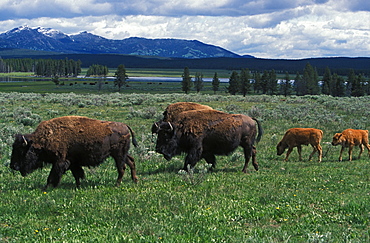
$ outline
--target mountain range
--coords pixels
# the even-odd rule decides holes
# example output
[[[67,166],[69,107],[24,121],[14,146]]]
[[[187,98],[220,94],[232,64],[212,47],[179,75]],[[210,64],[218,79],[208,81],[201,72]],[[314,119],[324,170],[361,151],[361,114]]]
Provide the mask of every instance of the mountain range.
[[[85,31],[74,35],[69,35],[54,29],[41,27],[33,28],[26,26],[22,26],[0,34],[0,49],[23,49],[52,52],[57,54],[121,54],[147,56],[151,56],[194,59],[201,58],[232,57],[230,58],[253,57],[251,56],[241,56],[225,49],[217,46],[206,44],[196,40],[168,39],[152,39],[133,37],[120,40],[115,40],[109,39],[89,33]]]

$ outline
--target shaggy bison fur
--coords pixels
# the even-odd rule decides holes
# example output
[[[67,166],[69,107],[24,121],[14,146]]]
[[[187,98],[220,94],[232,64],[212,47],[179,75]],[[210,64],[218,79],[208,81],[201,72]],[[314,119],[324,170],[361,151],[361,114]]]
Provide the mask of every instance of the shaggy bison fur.
[[[181,113],[185,111],[194,110],[209,110],[213,109],[213,108],[209,106],[196,103],[192,102],[178,102],[176,103],[175,103],[168,105],[163,114],[164,118],[163,117],[163,121],[167,122],[171,122],[173,120]]]
[[[12,152],[10,167],[25,176],[38,168],[42,168],[45,163],[51,163],[52,167],[44,189],[51,185],[55,187],[59,184],[62,176],[67,170],[71,170],[76,182],[78,188],[80,185],[80,179],[84,179],[84,172],[81,166],[97,166],[103,162],[107,157],[112,156],[115,161],[118,173],[116,184],[119,185],[125,172],[126,164],[130,167],[132,180],[137,181],[134,159],[127,154],[130,146],[130,134],[131,132],[133,145],[137,146],[134,134],[130,127],[122,123],[109,121],[102,121],[79,116],[65,116],[41,122],[33,133],[24,135],[16,134]]]
[[[209,109],[207,110],[193,110],[181,112],[172,122],[164,121],[156,122],[152,127],[152,131],[158,134],[156,146],[156,151],[164,155],[165,159],[170,160],[173,156],[181,154],[183,152],[187,154],[185,159],[184,170],[188,170],[188,165],[193,168],[198,161],[203,158],[215,168],[216,160],[215,155],[227,155],[233,152],[239,145],[244,149],[245,163],[242,171],[246,172],[249,161],[251,156],[254,168],[258,171],[258,165],[256,161],[256,150],[254,144],[260,140],[263,132],[260,124],[257,120],[242,114],[229,114],[214,110]]]

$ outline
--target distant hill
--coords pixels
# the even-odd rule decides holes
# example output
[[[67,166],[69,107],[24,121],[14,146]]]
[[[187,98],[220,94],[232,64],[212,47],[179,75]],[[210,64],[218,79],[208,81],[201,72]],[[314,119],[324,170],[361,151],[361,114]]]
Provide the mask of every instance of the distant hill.
[[[67,35],[59,31],[48,28],[31,28],[24,26],[0,34],[0,57],[3,58],[64,59],[82,60],[82,67],[88,67],[94,64],[99,64],[114,68],[121,64],[129,68],[181,68],[188,67],[192,69],[220,69],[239,70],[243,68],[248,68],[253,71],[275,70],[279,74],[287,71],[291,73],[302,72],[308,61],[321,75],[328,66],[334,74],[347,75],[349,69],[353,69],[358,73],[370,76],[370,58],[363,57],[353,58],[342,57],[328,58],[317,58],[293,60],[279,59],[262,59],[247,55],[241,56],[216,46],[205,44],[196,40],[160,39],[130,38],[119,40],[111,40],[85,32],[74,35]]]
[[[182,69],[187,66],[191,69],[218,69],[239,70],[243,68],[248,68],[253,71],[257,71],[261,72],[274,69],[278,73],[283,73],[288,72],[292,74],[292,78],[298,72],[302,72],[308,62],[315,68],[321,76],[324,72],[325,68],[329,67],[332,73],[336,73],[340,75],[347,75],[349,70],[352,69],[357,73],[362,73],[367,76],[370,76],[370,58],[365,57],[351,58],[346,57],[324,58],[315,58],[294,60],[278,59],[244,58],[205,58],[193,59],[181,58],[159,57],[131,55],[109,54],[51,54],[47,52],[33,51],[29,51],[27,54],[23,55],[16,50],[0,50],[0,56],[5,59],[10,58],[55,59],[64,59],[81,60],[83,67],[88,67],[94,64],[106,65],[110,68],[115,68],[122,63],[128,68],[156,68],[167,69],[165,68]]]
[[[181,58],[187,58],[191,59],[198,58],[230,57],[235,58],[250,58],[253,56],[241,56],[232,52],[217,46],[206,44],[196,40],[166,39],[150,39],[133,37],[121,40],[114,40],[108,39],[86,32],[82,32],[76,35],[68,35],[54,29],[41,27],[35,28],[31,28],[27,26],[22,26],[0,34],[0,49],[26,49],[30,50],[51,52],[63,54],[120,54],[164,57]]]

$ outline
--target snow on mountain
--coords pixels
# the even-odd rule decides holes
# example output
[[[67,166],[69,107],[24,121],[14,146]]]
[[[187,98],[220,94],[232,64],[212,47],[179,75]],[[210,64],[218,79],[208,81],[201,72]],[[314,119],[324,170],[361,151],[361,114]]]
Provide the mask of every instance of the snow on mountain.
[[[37,31],[42,34],[48,37],[54,38],[55,39],[59,39],[64,38],[69,36],[60,31],[50,28],[47,28],[39,27],[35,29],[37,30]]]

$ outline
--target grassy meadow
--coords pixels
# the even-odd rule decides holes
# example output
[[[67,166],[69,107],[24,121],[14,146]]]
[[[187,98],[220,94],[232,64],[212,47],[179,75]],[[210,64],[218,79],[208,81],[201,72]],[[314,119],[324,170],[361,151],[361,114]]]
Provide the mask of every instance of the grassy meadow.
[[[351,98],[336,98],[325,96],[284,97],[280,96],[228,96],[224,94],[189,94],[175,93],[165,94],[143,93],[96,93],[84,94],[68,93],[0,92],[0,241],[5,242],[370,242],[370,214],[369,195],[370,169],[369,158],[366,150],[361,159],[356,159],[359,149],[355,148],[354,160],[349,163],[346,150],[343,162],[338,162],[339,148],[327,144],[335,133],[347,128],[370,129],[369,97]],[[14,134],[32,132],[40,121],[67,115],[81,115],[98,119],[124,122],[132,127],[140,144],[136,149],[131,145],[130,153],[136,160],[139,183],[135,184],[131,181],[128,168],[120,187],[114,186],[117,175],[113,160],[109,159],[98,168],[85,168],[86,177],[80,189],[75,188],[73,176],[69,170],[63,177],[59,187],[44,192],[40,189],[45,183],[50,170],[48,166],[25,177],[9,169],[11,149]],[[200,161],[190,175],[179,171],[183,164],[183,155],[168,161],[154,152],[155,140],[150,131],[151,124],[162,117],[162,112],[167,105],[179,101],[198,102],[229,113],[241,113],[256,117],[263,123],[264,135],[257,147],[257,160],[261,169],[257,172],[249,165],[247,175],[241,172],[244,162],[241,148],[229,156],[219,156],[215,170],[209,172],[204,161]],[[324,155],[322,163],[317,163],[317,156],[311,161],[307,161],[312,147],[303,147],[303,161],[298,161],[297,150],[293,151],[287,163],[283,161],[284,156],[276,156],[276,146],[287,129],[292,127],[312,127],[324,130],[323,149]]]
[[[107,78],[79,78],[71,77],[68,78],[62,77],[58,79],[62,85],[55,85],[50,77],[35,77],[33,73],[23,73],[19,72],[9,73],[0,73],[0,92],[43,93],[67,93],[71,92],[81,94],[88,94],[92,93],[101,94],[109,94],[113,92],[117,92],[118,88],[114,84],[114,79],[115,69],[110,69]],[[181,78],[184,69],[151,69],[131,68],[127,70],[128,79],[127,82],[128,87],[122,87],[121,93],[174,93],[172,92],[182,93],[181,86],[181,82],[150,82],[136,81],[131,77],[141,77],[145,78],[152,77],[172,77]],[[190,74],[193,78],[197,72],[202,73],[204,78],[213,78],[216,71],[219,78],[229,78],[231,74],[231,70],[220,70],[216,69],[208,70],[202,70],[192,69]],[[205,94],[212,94],[214,93],[211,82],[204,82],[204,86],[201,92]],[[221,81],[218,92],[225,94],[228,83],[222,82]],[[82,69],[81,77],[86,75],[87,68]],[[7,80],[10,76],[15,82],[2,82],[3,80]],[[95,83],[94,85],[90,85],[90,83]]]

